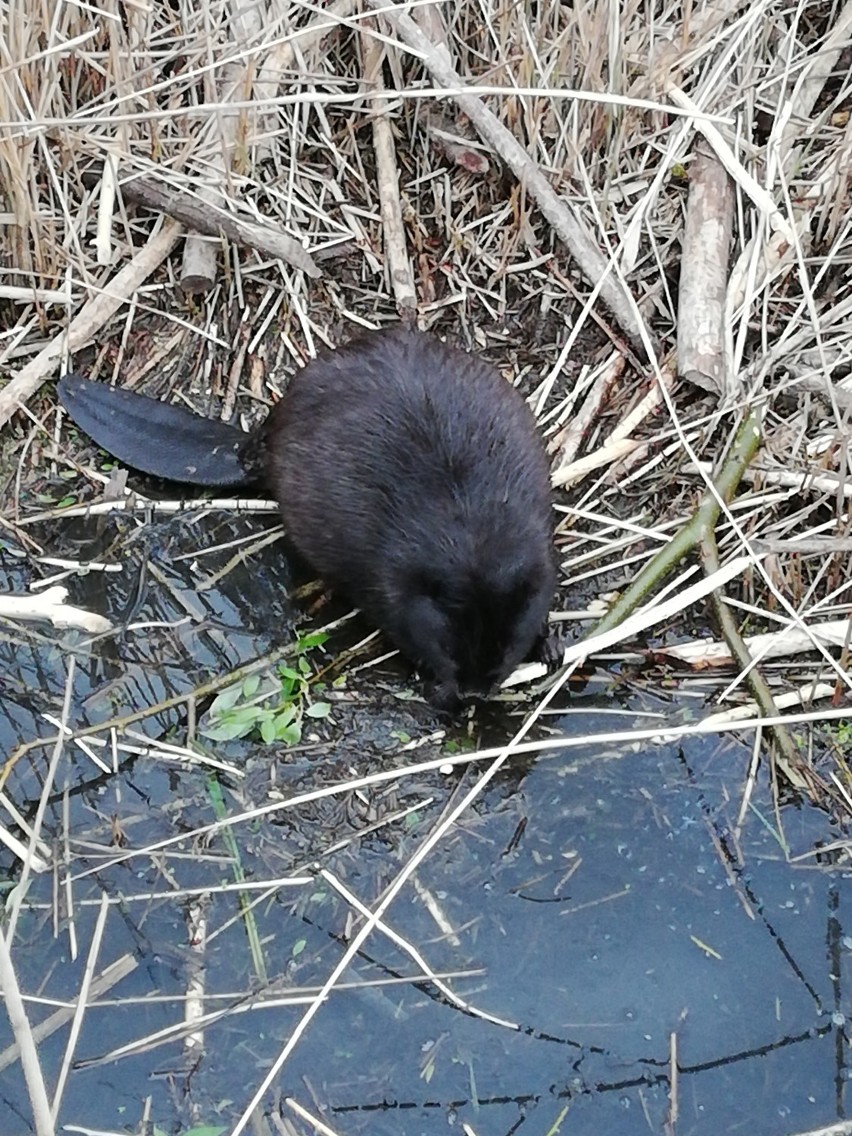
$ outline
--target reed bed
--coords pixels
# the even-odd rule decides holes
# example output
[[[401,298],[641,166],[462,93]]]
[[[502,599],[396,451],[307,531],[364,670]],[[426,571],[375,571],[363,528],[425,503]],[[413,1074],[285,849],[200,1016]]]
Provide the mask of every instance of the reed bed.
[[[61,421],[51,383],[68,365],[164,397],[181,397],[206,412],[257,418],[296,366],[358,327],[409,318],[490,357],[529,395],[553,456],[564,615],[577,608],[587,626],[591,602],[649,572],[610,638],[568,648],[567,664],[597,649],[684,668],[682,681],[752,721],[772,719],[779,794],[792,787],[846,818],[852,797],[841,729],[849,692],[849,420],[852,403],[852,210],[852,3],[573,3],[365,4],[229,0],[54,5],[1,0],[0,15],[0,511],[9,546],[40,564],[39,524],[75,514],[45,497],[44,478],[86,469],[91,499],[103,480]],[[231,1131],[243,1132],[309,1021],[368,934],[383,932],[383,911],[472,798],[464,797],[407,862],[379,905],[362,917],[359,930]],[[55,1097],[48,1101],[6,946],[13,941],[17,906],[0,955],[0,979],[16,1020],[38,1132],[52,1132],[72,1063],[74,1031]],[[19,849],[30,873],[48,865],[37,817]],[[542,695],[514,742],[516,748],[549,706]],[[44,741],[21,736],[21,756],[44,757]],[[790,726],[811,729],[811,748],[792,742]],[[743,818],[755,769],[743,772]],[[487,767],[495,775],[508,750]]]

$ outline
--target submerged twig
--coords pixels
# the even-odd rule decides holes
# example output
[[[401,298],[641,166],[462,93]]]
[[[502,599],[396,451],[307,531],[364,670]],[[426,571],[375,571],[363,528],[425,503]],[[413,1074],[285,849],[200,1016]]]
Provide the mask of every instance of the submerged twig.
[[[89,987],[89,998],[95,1000],[107,993],[138,967],[139,963],[131,954],[125,954],[111,963],[98,975],[91,980]],[[31,1028],[31,1032],[34,1042],[38,1044],[50,1037],[65,1026],[73,1017],[76,1011],[76,1005],[72,1004],[58,1009]],[[20,1048],[17,1041],[0,1052],[0,1072],[14,1064],[20,1058]],[[110,903],[120,902],[115,897],[111,900],[105,896]]]

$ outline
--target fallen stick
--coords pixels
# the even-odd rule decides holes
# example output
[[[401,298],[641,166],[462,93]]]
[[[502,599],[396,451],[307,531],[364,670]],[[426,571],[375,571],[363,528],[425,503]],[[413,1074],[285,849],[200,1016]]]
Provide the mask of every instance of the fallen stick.
[[[112,624],[103,616],[66,604],[68,590],[59,584],[34,595],[25,594],[21,595],[4,593],[0,594],[0,619],[49,621],[56,627],[62,629],[72,627],[81,629],[94,634],[102,633],[111,629]]]
[[[238,244],[284,261],[303,271],[312,278],[321,277],[321,271],[311,256],[295,238],[271,228],[244,219],[183,189],[163,183],[152,176],[130,174],[126,171],[119,171],[119,180],[122,194],[128,200],[165,214],[196,232],[212,236],[224,236]],[[96,179],[91,175],[86,175],[83,180],[90,183]]]
[[[690,170],[689,193],[683,237],[677,325],[677,371],[683,378],[720,398],[735,398],[739,389],[739,379],[731,374],[726,343],[725,321],[729,255],[734,211],[733,184],[723,165],[700,145]]]

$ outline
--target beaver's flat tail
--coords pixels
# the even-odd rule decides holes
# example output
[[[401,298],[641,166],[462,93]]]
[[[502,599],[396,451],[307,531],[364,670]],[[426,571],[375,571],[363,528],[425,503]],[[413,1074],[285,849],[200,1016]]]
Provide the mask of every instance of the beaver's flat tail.
[[[252,436],[233,426],[197,415],[183,408],[69,373],[60,379],[57,386],[60,401],[72,420],[102,448],[125,464],[142,472],[175,481],[201,486],[218,487],[246,485],[255,479],[250,460],[246,465],[247,444]]]

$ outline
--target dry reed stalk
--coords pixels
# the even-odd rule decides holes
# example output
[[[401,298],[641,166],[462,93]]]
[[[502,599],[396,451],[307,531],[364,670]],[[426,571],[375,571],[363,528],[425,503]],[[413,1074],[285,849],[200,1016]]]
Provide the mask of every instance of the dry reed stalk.
[[[33,1113],[33,1119],[36,1136],[54,1136],[55,1131],[45,1084],[42,1074],[35,1042],[19,987],[11,955],[10,944],[0,928],[0,984],[3,990],[5,1008],[11,1025],[21,1063]]]
[[[252,97],[252,79],[254,60],[250,58],[246,63],[238,62],[224,64],[217,78],[219,113],[208,120],[199,137],[199,147],[210,148],[211,153],[205,173],[205,185],[198,187],[198,196],[202,202],[219,208],[223,199],[219,186],[228,183],[232,164],[242,134],[243,139],[252,131],[244,110],[238,110],[229,104]],[[267,7],[258,0],[234,0],[219,11],[226,23],[219,29],[211,29],[209,34],[222,44],[220,49],[226,54],[239,54],[259,38]],[[218,243],[195,234],[189,234],[184,243],[181,272],[179,278],[182,291],[190,293],[204,292],[212,288],[216,278]]]
[[[647,452],[647,445],[632,436],[648,417],[656,412],[663,403],[663,390],[671,391],[675,383],[675,375],[667,368],[662,373],[660,378],[630,411],[625,415],[597,449],[569,463],[563,462],[553,471],[552,480],[555,487],[562,487],[575,484],[594,470],[616,465],[620,466],[629,459],[637,460]]]
[[[84,974],[77,994],[75,1010],[71,1020],[69,1032],[62,1061],[54,1090],[51,1106],[51,1113],[54,1125],[58,1122],[59,1110],[88,1004],[95,977],[95,969],[109,912],[109,898],[105,892],[101,897],[97,919],[91,936]]]
[[[417,304],[415,284],[407,251],[393,136],[386,106],[378,104],[372,117],[374,153],[376,158],[377,190],[380,202],[387,276],[396,301],[397,310],[404,319],[412,320]],[[369,34],[369,29],[362,39],[365,67],[365,82],[372,91],[384,90],[382,71],[385,49]]]
[[[551,453],[558,453],[558,458],[554,465],[553,476],[554,485],[573,483],[577,479],[574,474],[568,475],[562,473],[573,465],[585,434],[597,419],[614,386],[624,373],[625,361],[623,355],[615,354],[608,359],[600,366],[598,374],[579,408],[571,417],[567,425],[563,427],[551,441],[548,447]]]

